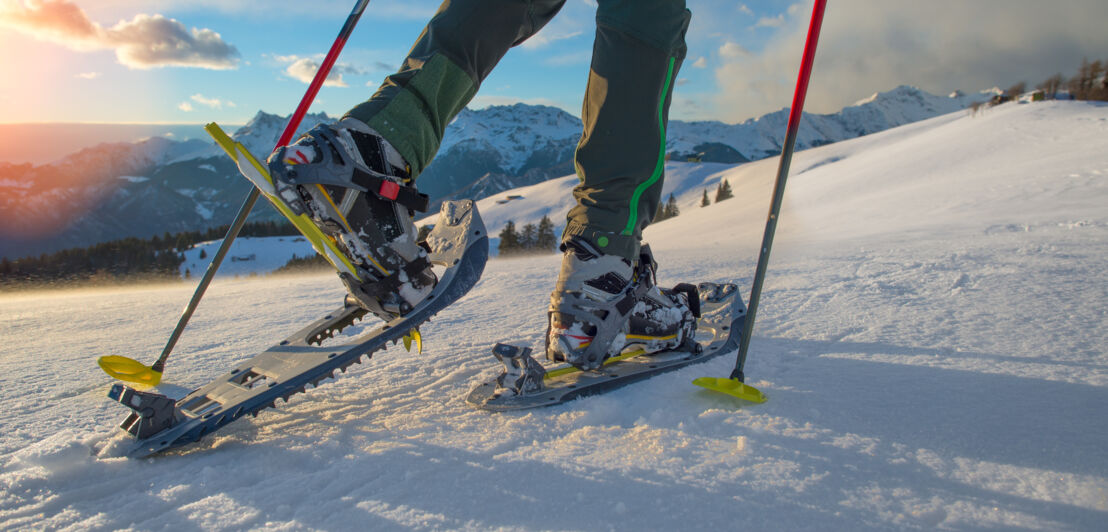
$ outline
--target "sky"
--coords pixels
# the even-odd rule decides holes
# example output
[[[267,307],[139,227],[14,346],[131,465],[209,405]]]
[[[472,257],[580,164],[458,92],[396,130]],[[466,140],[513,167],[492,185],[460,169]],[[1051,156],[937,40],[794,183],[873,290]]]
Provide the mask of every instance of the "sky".
[[[263,3],[237,0],[0,0],[0,123],[55,122],[126,123],[244,123],[259,110],[286,115],[293,111],[355,2],[351,0],[270,0]],[[1056,73],[1072,75],[1083,58],[1108,60],[1108,32],[1102,31],[1108,4],[1102,0],[1029,1],[1025,0],[933,0],[926,2],[863,0],[830,0],[805,110],[827,113],[905,83],[938,94],[1008,86],[1024,80],[1032,86]],[[689,54],[679,74],[670,117],[685,120],[717,120],[734,124],[789,106],[812,4],[809,0],[688,0],[693,16],[687,40]],[[553,105],[579,116],[591,52],[596,1],[569,0],[557,17],[537,35],[506,55],[470,105],[475,108],[520,102]],[[439,2],[432,0],[372,0],[312,110],[338,115],[369,97],[383,78],[397,68]]]

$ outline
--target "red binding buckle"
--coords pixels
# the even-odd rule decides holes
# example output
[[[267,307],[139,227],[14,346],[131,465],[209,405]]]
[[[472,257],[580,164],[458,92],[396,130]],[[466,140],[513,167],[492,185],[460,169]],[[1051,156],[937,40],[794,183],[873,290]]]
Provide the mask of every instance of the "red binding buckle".
[[[379,194],[383,197],[394,201],[397,199],[400,188],[399,184],[392,181],[385,180],[382,183],[379,190]]]

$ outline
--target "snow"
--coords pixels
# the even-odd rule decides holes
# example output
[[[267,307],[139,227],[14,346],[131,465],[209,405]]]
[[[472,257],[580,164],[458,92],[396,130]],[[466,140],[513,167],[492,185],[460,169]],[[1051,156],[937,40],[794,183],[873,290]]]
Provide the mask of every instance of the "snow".
[[[294,257],[309,257],[316,254],[310,244],[305,238],[298,236],[240,237],[235,239],[215,277],[233,277],[255,275],[270,273],[283,266]],[[179,268],[183,276],[187,269],[193,277],[198,278],[204,273],[222,243],[222,239],[197,244],[185,252],[185,260]],[[200,258],[202,252],[206,257]]]
[[[727,376],[735,359],[726,356],[602,395],[530,412],[491,414],[468,408],[463,395],[496,372],[489,348],[500,339],[540,347],[547,300],[560,260],[555,256],[492,260],[475,290],[422,328],[426,352],[417,356],[394,346],[342,376],[175,452],[141,461],[117,457],[124,409],[104,398],[111,381],[95,367],[94,358],[113,353],[151,361],[158,355],[194,285],[7,295],[0,302],[0,402],[0,529],[148,529],[799,530],[982,529],[1101,530],[1108,514],[1108,336],[1108,153],[1108,106],[1075,102],[1000,105],[974,117],[961,112],[796,154],[747,367],[748,381],[770,397],[758,406],[691,386],[697,376]],[[665,284],[691,280],[751,280],[777,162],[770,159],[735,167],[674,166],[666,185],[675,187],[683,214],[647,230]],[[216,280],[170,358],[162,392],[178,397],[339,305],[344,290],[333,274]],[[485,213],[488,220],[533,217],[567,185],[552,183],[510,192],[524,196]],[[728,178],[736,198],[702,208],[695,206],[704,185]]]

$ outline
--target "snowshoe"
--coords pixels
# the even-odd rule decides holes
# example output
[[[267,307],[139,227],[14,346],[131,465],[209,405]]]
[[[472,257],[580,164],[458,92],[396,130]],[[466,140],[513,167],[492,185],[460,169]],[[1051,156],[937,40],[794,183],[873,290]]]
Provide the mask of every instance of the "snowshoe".
[[[694,334],[674,348],[648,353],[640,346],[631,343],[621,352],[608,358],[597,368],[588,371],[566,363],[544,367],[530,356],[530,348],[498,343],[493,350],[494,355],[505,367],[497,378],[480,384],[468,394],[466,401],[477,408],[492,411],[520,410],[560,404],[576,398],[603,393],[652,376],[679,369],[691,364],[702,362],[737,349],[746,315],[746,308],[735,284],[699,283],[696,299],[700,314]]]

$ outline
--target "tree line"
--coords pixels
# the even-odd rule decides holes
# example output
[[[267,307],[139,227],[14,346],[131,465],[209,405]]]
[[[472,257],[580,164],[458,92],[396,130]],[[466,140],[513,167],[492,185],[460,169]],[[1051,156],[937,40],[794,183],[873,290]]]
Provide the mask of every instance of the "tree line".
[[[673,194],[670,194],[666,202],[659,205],[658,209],[651,223],[656,223],[662,221],[678,216],[680,211]],[[728,181],[724,178],[717,186],[714,197],[716,203],[733,197],[733,193]],[[700,206],[705,207],[713,203],[709,198],[708,190],[704,188]]]
[[[76,248],[14,260],[0,258],[0,290],[42,285],[55,285],[108,284],[134,280],[171,280],[180,278],[179,268],[184,261],[184,252],[197,243],[221,239],[226,235],[229,225],[205,230],[162,235],[146,239],[132,237],[93,245],[86,248]],[[292,223],[267,221],[244,224],[240,236],[286,236],[299,234]]]
[[[1065,99],[1092,101],[1108,101],[1108,61],[1097,60],[1090,63],[1086,57],[1073,77],[1067,78],[1060,73],[1054,75],[1035,86],[1038,93],[1033,99],[1057,100],[1061,95]],[[996,95],[990,102],[975,102],[968,107],[975,114],[984,107],[1017,100],[1023,96],[1027,90],[1027,82],[1021,81],[1014,84],[1001,94]]]
[[[1090,63],[1086,57],[1075,75],[1068,79],[1064,78],[1061,73],[1055,75],[1039,84],[1037,88],[1044,92],[1045,97],[1052,99],[1056,98],[1057,94],[1063,89],[1067,90],[1072,99],[1085,100],[1108,101],[1108,61],[1097,60]]]
[[[544,215],[537,225],[529,223],[517,230],[515,223],[509,220],[499,235],[500,240],[498,248],[500,256],[514,256],[530,254],[552,253],[556,252],[558,241],[554,231],[554,227],[549,217]]]

